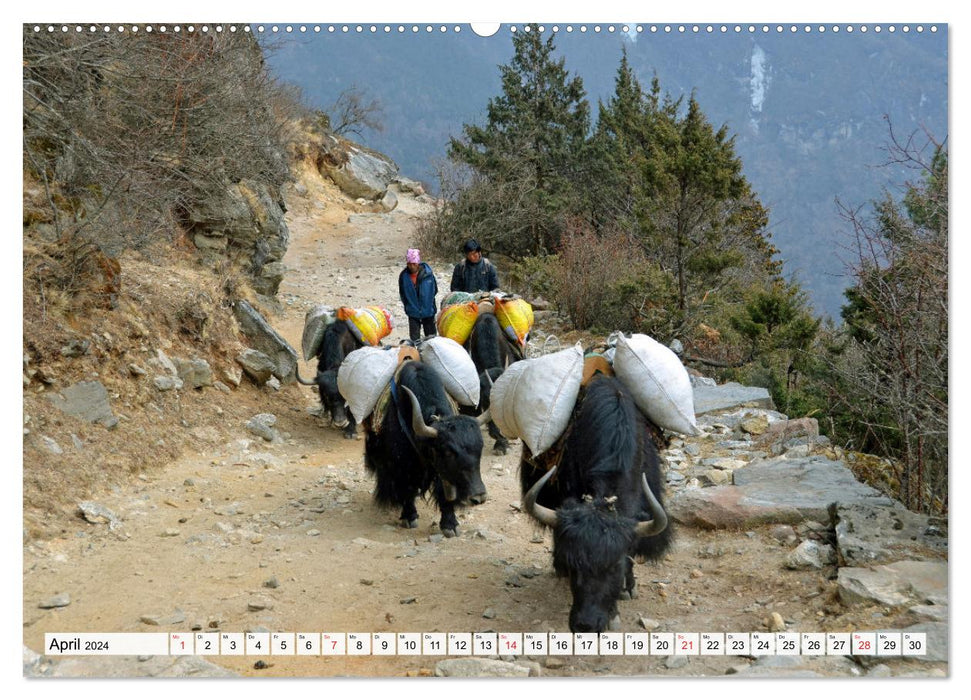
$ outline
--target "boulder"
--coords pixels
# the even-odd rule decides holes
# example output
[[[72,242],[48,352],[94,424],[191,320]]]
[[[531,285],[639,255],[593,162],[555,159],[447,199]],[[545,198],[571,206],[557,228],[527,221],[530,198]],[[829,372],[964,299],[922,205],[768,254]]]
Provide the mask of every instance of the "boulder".
[[[722,385],[712,386],[698,382],[693,382],[694,396],[694,412],[696,416],[711,412],[724,411],[738,407],[750,407],[774,410],[775,406],[767,389],[760,387],[748,387],[737,383],[731,382]]]
[[[891,564],[868,567],[842,567],[837,574],[838,593],[842,603],[848,606],[860,604],[877,604],[889,606],[900,606],[929,603],[937,605],[947,605],[948,579],[948,562],[899,561]]]
[[[814,540],[805,540],[785,558],[785,568],[796,570],[820,570],[823,566],[834,564],[836,560],[835,552],[832,546],[818,543]]]
[[[390,189],[385,192],[384,196],[380,199],[379,203],[383,211],[389,212],[395,209],[398,204],[398,196]]]
[[[276,423],[277,419],[274,414],[264,413],[252,417],[246,424],[247,430],[269,442],[279,441],[280,438],[279,433],[274,427]]]
[[[321,161],[321,169],[344,193],[353,198],[362,198],[373,201],[381,199],[398,173],[398,166],[389,157],[345,140],[334,140],[327,157]]]
[[[263,386],[270,378],[276,368],[272,360],[266,354],[254,349],[247,349],[236,358],[243,371],[259,386]],[[239,386],[238,380],[234,386]]]
[[[939,527],[932,526],[930,517],[909,511],[901,504],[894,501],[887,505],[878,505],[863,503],[837,503],[831,509],[830,516],[835,525],[837,551],[841,565],[857,567],[912,558],[934,558],[947,555],[947,536]]]
[[[296,351],[269,324],[263,316],[246,301],[242,300],[236,303],[234,311],[242,332],[246,335],[253,347],[263,353],[273,364],[272,374],[278,378],[282,383],[294,382],[298,359]]]
[[[685,490],[676,494],[670,501],[669,514],[683,524],[712,529],[747,529],[761,524],[776,523],[796,524],[807,520],[828,521],[830,503],[867,503],[879,506],[891,505],[892,501],[875,489],[858,482],[845,464],[817,457],[796,460],[781,458],[753,462],[733,473],[734,485]]]
[[[106,388],[99,381],[89,381],[75,384],[65,389],[61,393],[48,394],[47,397],[55,407],[67,414],[79,417],[89,422],[98,423],[109,428],[115,427],[119,420],[112,412],[109,402]]]
[[[425,193],[425,190],[423,186],[420,182],[400,176],[398,176],[392,181],[398,188],[400,192],[416,195],[421,195]]]
[[[194,358],[190,360],[180,358],[176,358],[174,361],[178,376],[182,381],[185,387],[195,389],[213,385],[213,373],[211,368],[206,360],[199,358]]]
[[[260,269],[259,274],[253,280],[253,288],[257,293],[271,297],[276,294],[287,270],[286,266],[281,262],[276,261],[264,264]]]

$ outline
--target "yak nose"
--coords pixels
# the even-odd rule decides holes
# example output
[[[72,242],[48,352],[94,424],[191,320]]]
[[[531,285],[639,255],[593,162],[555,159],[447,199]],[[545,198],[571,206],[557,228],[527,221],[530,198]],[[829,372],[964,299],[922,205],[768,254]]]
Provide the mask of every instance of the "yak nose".
[[[596,613],[580,613],[571,616],[570,625],[571,632],[594,632],[599,633],[605,631],[609,625],[605,615]]]
[[[486,502],[487,498],[487,494],[484,490],[483,492],[469,496],[470,503],[474,505],[479,505]]]

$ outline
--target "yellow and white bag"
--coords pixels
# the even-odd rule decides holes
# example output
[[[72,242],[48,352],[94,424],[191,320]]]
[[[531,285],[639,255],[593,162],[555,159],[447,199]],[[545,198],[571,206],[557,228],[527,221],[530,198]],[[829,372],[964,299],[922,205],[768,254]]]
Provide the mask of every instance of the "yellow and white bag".
[[[394,326],[392,314],[382,306],[368,306],[361,309],[357,309],[349,307],[341,307],[337,314],[338,319],[346,322],[351,331],[359,341],[370,346],[377,346],[381,339],[389,335]]]
[[[442,308],[438,316],[437,325],[439,336],[448,338],[461,345],[465,343],[471,333],[478,315],[478,305],[474,300],[463,303],[455,304]]]
[[[528,334],[534,324],[534,318],[532,306],[522,298],[504,299],[498,296],[493,296],[494,312],[496,317],[507,336],[520,347],[525,347]]]

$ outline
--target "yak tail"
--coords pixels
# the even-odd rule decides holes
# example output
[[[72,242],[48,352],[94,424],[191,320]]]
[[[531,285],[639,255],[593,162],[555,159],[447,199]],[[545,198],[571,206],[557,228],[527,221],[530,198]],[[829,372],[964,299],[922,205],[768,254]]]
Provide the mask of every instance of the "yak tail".
[[[297,381],[301,384],[309,386],[318,386],[316,379],[309,381],[302,378],[299,371],[299,366],[295,370],[295,372]]]

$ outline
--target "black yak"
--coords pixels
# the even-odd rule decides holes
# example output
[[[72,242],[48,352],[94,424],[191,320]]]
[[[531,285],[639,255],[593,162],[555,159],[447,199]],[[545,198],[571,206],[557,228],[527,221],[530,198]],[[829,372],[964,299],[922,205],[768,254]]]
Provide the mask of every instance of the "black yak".
[[[510,363],[523,359],[521,352],[507,339],[494,313],[482,310],[478,316],[465,346],[475,364],[480,380],[480,401],[474,412],[481,414],[489,409],[492,385]],[[493,449],[495,454],[503,455],[508,452],[509,440],[503,436],[494,422],[488,421],[488,433],[495,441]]]
[[[572,632],[599,632],[619,626],[618,599],[635,596],[633,556],[657,560],[668,547],[672,535],[661,503],[662,481],[659,456],[650,434],[649,423],[637,408],[628,390],[613,376],[595,376],[581,394],[562,442],[535,459],[524,445],[520,468],[523,510],[553,531],[553,564],[557,575],[569,577],[573,599],[568,623]],[[558,458],[558,464],[547,471],[546,466]]]
[[[304,380],[297,372],[297,378],[300,383],[306,385],[317,385],[323,409],[329,414],[332,424],[343,429],[345,438],[352,439],[356,436],[356,422],[344,399],[338,390],[337,379],[338,370],[346,355],[364,345],[356,338],[345,322],[337,321],[327,327],[320,344],[317,356],[317,372],[314,381]]]
[[[385,410],[379,410],[365,421],[365,466],[376,478],[375,499],[380,505],[401,508],[401,525],[410,528],[417,527],[418,514],[415,505],[416,496],[431,492],[441,513],[440,529],[447,538],[457,534],[456,505],[466,502],[476,505],[486,501],[486,490],[480,475],[480,461],[483,444],[479,420],[457,413],[438,374],[430,367],[418,361],[408,361],[401,367],[391,385],[391,397]],[[479,418],[488,421],[488,413]]]

